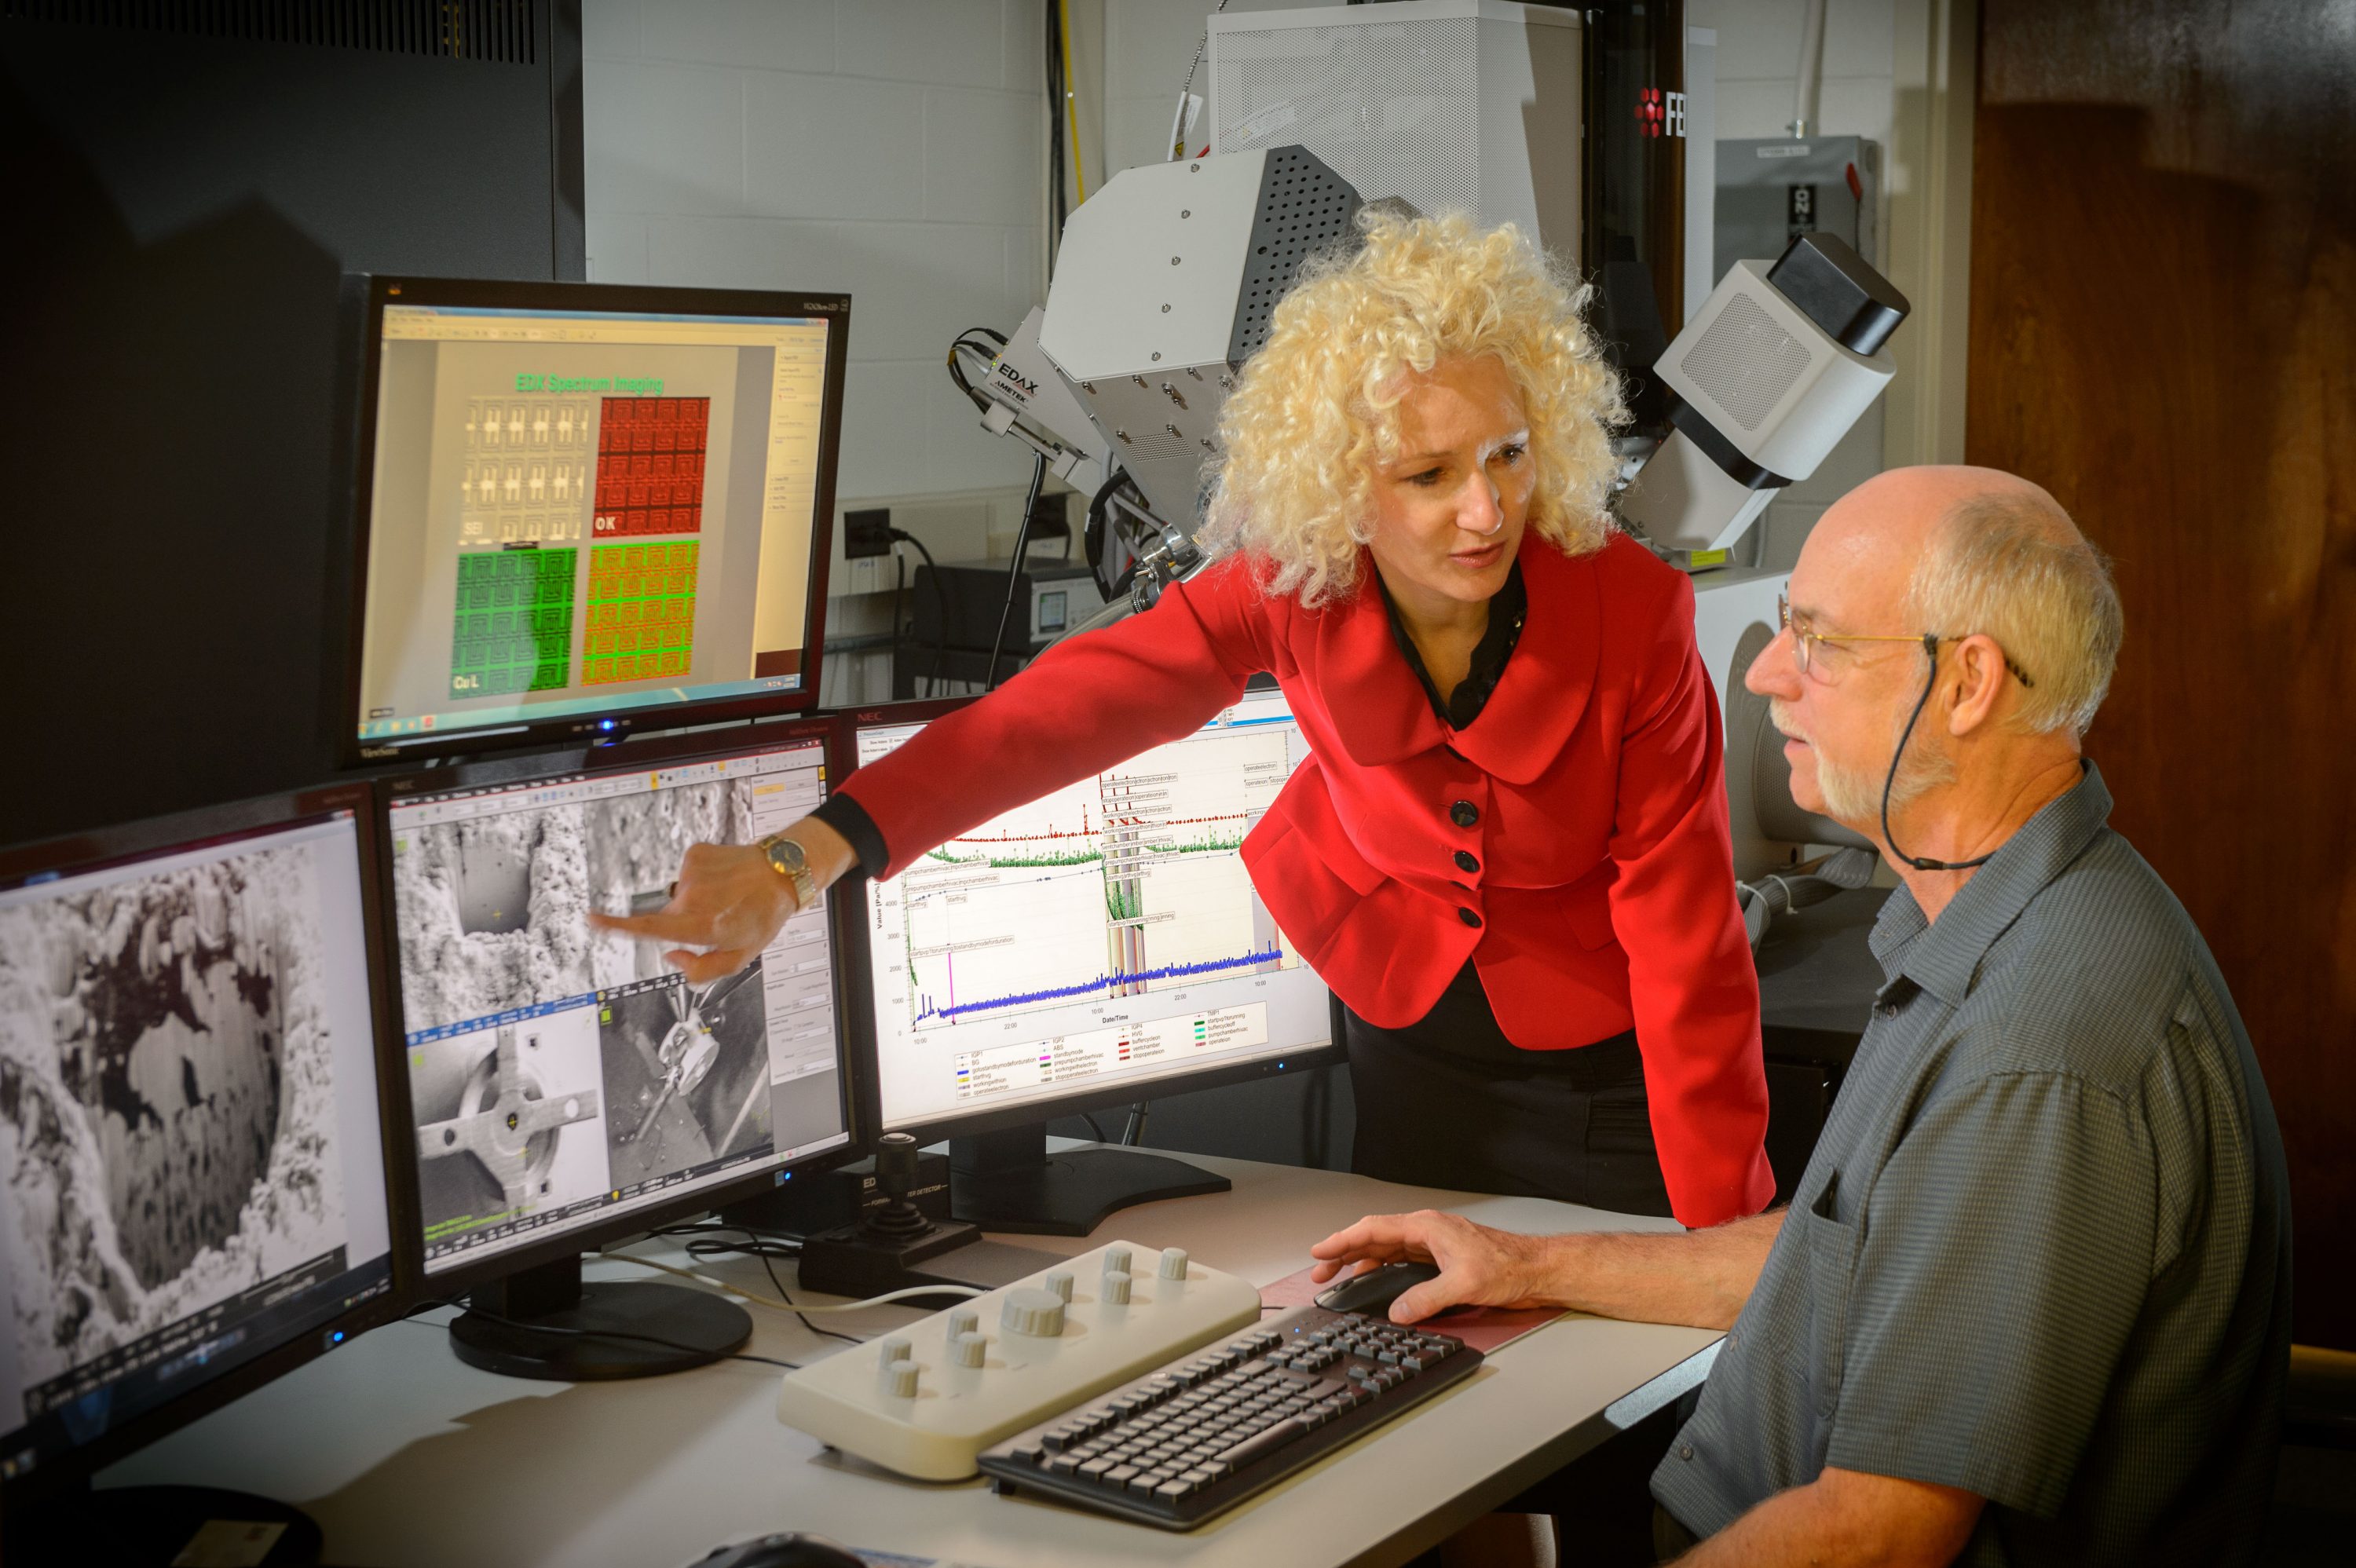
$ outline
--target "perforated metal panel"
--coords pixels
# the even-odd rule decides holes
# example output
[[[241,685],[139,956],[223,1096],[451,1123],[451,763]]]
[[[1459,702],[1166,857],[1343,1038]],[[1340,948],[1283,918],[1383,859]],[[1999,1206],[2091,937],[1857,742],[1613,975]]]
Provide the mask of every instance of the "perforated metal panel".
[[[1479,210],[1480,117],[1476,18],[1468,16],[1323,27],[1233,30],[1222,33],[1215,79],[1215,146],[1224,153],[1290,143],[1306,147],[1362,193],[1403,198],[1425,214]]]
[[[266,43],[324,47],[512,64],[537,63],[544,26],[539,0],[0,0],[0,20],[124,29]]]
[[[1746,294],[1733,296],[1678,365],[1683,374],[1747,431],[1754,431],[1810,367],[1810,350],[1775,322],[1766,310]]]
[[[1238,367],[1265,343],[1274,307],[1290,287],[1302,261],[1323,250],[1355,242],[1352,220],[1360,205],[1357,193],[1323,161],[1297,145],[1272,150],[1267,156],[1227,356],[1229,365]]]

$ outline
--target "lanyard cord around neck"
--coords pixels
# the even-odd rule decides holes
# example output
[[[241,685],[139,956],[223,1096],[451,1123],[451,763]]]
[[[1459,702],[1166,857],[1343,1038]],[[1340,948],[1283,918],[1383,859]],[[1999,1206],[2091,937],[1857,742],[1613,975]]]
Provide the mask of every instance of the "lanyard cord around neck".
[[[1886,779],[1879,816],[1884,836],[1893,856],[1914,869],[1924,871],[1949,871],[1979,868],[1994,857],[1995,850],[1970,860],[1952,862],[1908,855],[1897,846],[1891,827],[1890,813],[1895,778],[1908,743],[1935,687],[1937,678],[1937,654],[1940,638],[1934,634],[1924,634],[1922,643],[1931,664],[1931,671],[1897,745]]]

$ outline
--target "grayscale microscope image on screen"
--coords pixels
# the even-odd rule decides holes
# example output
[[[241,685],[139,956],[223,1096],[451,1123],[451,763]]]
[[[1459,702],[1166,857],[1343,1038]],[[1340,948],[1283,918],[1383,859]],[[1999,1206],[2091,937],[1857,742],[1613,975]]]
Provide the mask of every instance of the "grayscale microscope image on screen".
[[[663,959],[664,944],[591,930],[590,912],[622,914],[660,907],[687,849],[695,843],[743,844],[798,818],[822,797],[822,749],[814,741],[755,755],[407,800],[392,808],[392,862],[403,1018],[429,1268],[479,1249],[518,1244],[550,1227],[677,1192],[678,1179],[715,1180],[844,1141],[828,942],[823,909],[795,918],[764,954],[735,974],[693,987]]]
[[[0,893],[0,1163],[9,1173],[0,1240],[9,1307],[0,1379],[0,1431],[59,1409],[104,1425],[235,1350],[266,1349],[262,1325],[359,1270],[382,1282],[389,1247],[353,821],[333,824]]]

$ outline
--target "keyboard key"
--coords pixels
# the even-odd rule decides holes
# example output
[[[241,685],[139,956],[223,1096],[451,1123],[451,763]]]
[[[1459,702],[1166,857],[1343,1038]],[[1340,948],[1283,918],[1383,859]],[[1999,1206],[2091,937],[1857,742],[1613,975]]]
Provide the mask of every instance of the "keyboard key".
[[[1079,1466],[1076,1473],[1081,1479],[1100,1480],[1117,1467],[1111,1459],[1099,1457],[1091,1459]]]
[[[1239,1469],[1273,1452],[1307,1433],[1310,1429],[1305,1422],[1294,1418],[1277,1423],[1218,1455],[1218,1459]]]
[[[1100,1479],[1105,1486],[1117,1489],[1124,1487],[1141,1472],[1140,1467],[1130,1464],[1121,1464],[1107,1471]]]
[[[1052,1474],[1068,1476],[1075,1473],[1082,1462],[1076,1456],[1066,1453],[1058,1455],[1051,1460],[1048,1468]]]
[[[1158,1500],[1175,1503],[1199,1489],[1199,1483],[1190,1483],[1175,1477],[1157,1487],[1151,1495]]]
[[[1178,1478],[1196,1488],[1208,1484],[1214,1478],[1208,1470],[1198,1468],[1193,1468],[1181,1473]]]
[[[1046,1454],[1044,1445],[1034,1439],[1016,1445],[1011,1451],[1011,1457],[1021,1463],[1037,1465],[1043,1461]]]

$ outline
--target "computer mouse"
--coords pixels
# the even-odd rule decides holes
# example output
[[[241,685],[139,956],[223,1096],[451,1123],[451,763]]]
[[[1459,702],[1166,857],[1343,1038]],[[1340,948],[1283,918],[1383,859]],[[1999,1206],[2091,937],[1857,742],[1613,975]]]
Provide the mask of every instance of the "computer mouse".
[[[1403,1262],[1384,1264],[1337,1283],[1314,1297],[1316,1306],[1332,1311],[1356,1312],[1385,1318],[1393,1302],[1412,1287],[1438,1276],[1441,1270],[1431,1263]]]
[[[866,1568],[861,1558],[850,1550],[820,1537],[798,1532],[781,1532],[716,1549],[695,1563],[691,1568]]]

